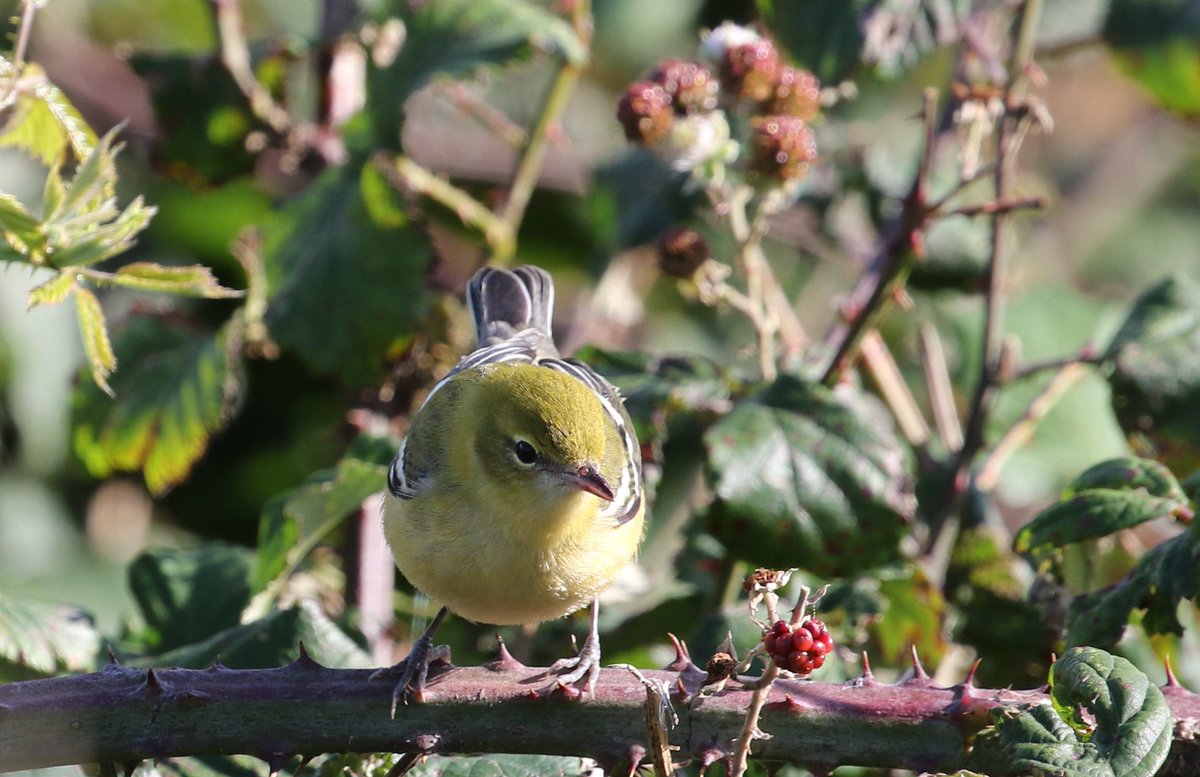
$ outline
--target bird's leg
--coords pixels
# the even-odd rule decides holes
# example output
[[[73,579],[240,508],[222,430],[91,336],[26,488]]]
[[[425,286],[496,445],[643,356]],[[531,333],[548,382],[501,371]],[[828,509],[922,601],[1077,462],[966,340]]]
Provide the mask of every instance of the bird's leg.
[[[448,612],[447,607],[442,607],[429,625],[414,644],[408,656],[403,660],[393,666],[377,670],[368,679],[373,679],[398,677],[393,692],[390,711],[391,718],[395,718],[396,708],[401,697],[412,696],[415,701],[422,701],[429,665],[438,661],[449,663],[450,651],[447,645],[433,646],[433,636]]]
[[[567,689],[586,677],[586,691],[594,696],[596,683],[600,670],[601,651],[598,630],[598,619],[599,605],[598,598],[593,600],[591,608],[591,624],[589,633],[582,647],[576,656],[558,660],[549,669],[549,674],[558,675],[557,684],[560,688]]]

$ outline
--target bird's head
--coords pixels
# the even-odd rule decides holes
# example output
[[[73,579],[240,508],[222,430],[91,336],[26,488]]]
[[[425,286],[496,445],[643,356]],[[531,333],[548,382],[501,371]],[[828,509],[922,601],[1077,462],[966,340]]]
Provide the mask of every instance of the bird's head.
[[[614,499],[611,465],[607,463],[609,417],[597,396],[578,379],[549,368],[528,365],[495,364],[487,367],[479,379],[476,405],[479,427],[474,432],[477,456],[487,475],[512,487],[531,489],[549,502],[587,492],[609,503]]]

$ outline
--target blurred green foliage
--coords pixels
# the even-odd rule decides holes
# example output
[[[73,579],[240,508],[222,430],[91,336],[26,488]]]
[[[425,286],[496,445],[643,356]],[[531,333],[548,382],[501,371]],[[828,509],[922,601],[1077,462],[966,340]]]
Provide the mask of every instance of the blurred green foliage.
[[[430,608],[409,586],[371,571],[371,513],[410,411],[471,343],[456,291],[488,253],[494,219],[559,71],[585,68],[561,121],[553,122],[536,191],[516,229],[518,257],[553,271],[563,341],[621,386],[642,443],[653,514],[640,562],[617,581],[604,610],[606,661],[666,663],[665,632],[687,636],[700,664],[730,630],[749,649],[757,635],[739,599],[741,578],[756,565],[797,566],[806,584],[833,583],[821,610],[843,651],[824,676],[850,676],[853,652],[871,650],[876,674],[900,676],[910,646],[956,681],[966,654],[986,658],[978,680],[997,685],[1041,683],[1053,652],[1084,644],[1126,652],[1149,674],[1151,650],[1176,656],[1185,681],[1200,682],[1195,620],[1195,529],[1168,525],[1194,512],[1200,305],[1194,274],[1200,161],[1195,3],[1112,0],[1075,16],[1073,3],[1048,1],[1037,60],[1049,81],[1038,90],[1056,130],[1031,134],[1021,159],[1018,193],[1048,196],[1047,211],[1011,224],[1019,245],[1002,288],[1015,366],[1079,356],[1092,369],[1040,422],[992,488],[956,481],[951,443],[905,439],[877,386],[852,375],[830,390],[812,379],[845,312],[838,306],[895,220],[918,167],[922,87],[941,89],[945,143],[928,162],[933,200],[957,186],[992,102],[954,98],[954,84],[987,92],[1003,74],[1005,51],[963,50],[963,25],[986,20],[1002,32],[1017,25],[995,3],[807,0],[595,2],[593,39],[550,4],[513,0],[242,2],[244,40],[224,38],[216,4],[54,0],[38,11],[26,62],[0,59],[0,262],[0,680],[95,668],[108,647],[142,664],[275,666],[305,649],[328,666],[363,666],[391,659]],[[705,304],[700,284],[661,277],[650,246],[668,226],[696,228],[723,264],[743,246],[700,186],[645,149],[629,149],[612,114],[622,88],[664,56],[695,57],[696,30],[728,18],[754,20],[777,39],[790,62],[822,77],[828,109],[812,123],[821,157],[766,226],[762,250],[811,345],[780,360],[784,374],[768,381],[757,368],[755,330],[727,307]],[[955,414],[965,415],[981,371],[981,299],[992,242],[986,217],[954,214],[924,231],[924,260],[878,327],[924,419],[934,414],[921,324],[940,336]],[[985,428],[989,445],[1009,433],[1047,382],[1039,372],[1000,382]],[[533,663],[556,659],[583,622],[572,618],[537,629],[499,629],[508,644]],[[1022,744],[1048,730],[1056,741],[1029,757],[1052,763],[1077,735],[1060,717],[1002,723],[998,735]],[[452,619],[441,632],[460,663],[478,662],[495,648],[495,629]],[[399,154],[455,185],[451,198],[395,174]],[[521,760],[451,765],[513,774],[574,765]],[[182,773],[240,773],[233,759],[169,767]],[[968,206],[988,201],[983,183],[959,191]],[[382,603],[400,617],[387,629],[374,623]],[[735,137],[750,118],[729,107]],[[1124,758],[1098,746],[1089,758]]]

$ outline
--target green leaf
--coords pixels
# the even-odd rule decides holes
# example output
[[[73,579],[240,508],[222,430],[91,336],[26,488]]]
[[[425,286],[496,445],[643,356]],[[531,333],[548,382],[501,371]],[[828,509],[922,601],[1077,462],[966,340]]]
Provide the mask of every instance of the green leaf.
[[[502,65],[539,51],[562,57],[566,62],[581,65],[587,60],[587,49],[566,22],[543,7],[525,0],[429,0],[421,3],[394,0],[386,4],[387,12],[403,23],[402,43],[392,59],[384,64],[378,64],[383,47],[377,44],[367,80],[367,100],[379,141],[391,148],[399,148],[403,106],[407,98],[437,75],[456,77],[466,76],[487,65]]]
[[[370,656],[310,601],[304,601],[286,610],[272,612],[250,623],[231,626],[199,642],[156,655],[148,662],[155,665],[203,668],[211,665],[219,658],[228,668],[273,668],[295,659],[301,642],[311,658],[326,666],[340,668],[365,668],[374,665]]]
[[[1188,116],[1200,116],[1200,0],[1111,0],[1102,36],[1113,49],[1116,59],[1127,73],[1150,92],[1162,106]]]
[[[116,358],[109,337],[103,311],[98,300],[92,292],[83,288],[76,287],[74,296],[77,304],[77,317],[93,380],[99,388],[111,397],[114,393],[107,380],[116,366]]]
[[[26,674],[50,675],[66,672],[83,672],[93,670],[100,645],[100,637],[91,616],[81,610],[72,607],[15,599],[0,592],[0,676],[9,679],[22,679]],[[24,671],[13,672],[2,666],[2,662],[9,663]]]
[[[813,72],[823,81],[832,83],[847,77],[859,62],[874,66],[886,77],[897,76],[915,66],[923,56],[938,47],[958,44],[960,23],[965,19],[971,4],[966,0],[919,0],[915,2],[896,2],[892,0],[757,0],[756,4],[769,30],[788,51],[794,61]]]
[[[209,268],[200,265],[178,266],[166,266],[149,262],[134,262],[121,267],[109,279],[113,284],[140,289],[207,298],[231,298],[244,296],[244,292],[224,287],[219,284]]]
[[[251,552],[243,548],[217,543],[208,543],[193,549],[157,549],[144,553],[132,562],[129,569],[130,588],[147,625],[144,652],[159,653],[201,641],[238,624],[243,608],[250,598],[249,581],[253,559]]]
[[[1020,710],[1000,706],[989,711],[995,728],[983,731],[977,738],[970,766],[989,773],[1018,774],[1054,774],[1063,777],[1153,777],[1166,759],[1172,743],[1172,714],[1160,690],[1128,660],[1094,648],[1072,648],[1052,666],[1050,679],[1052,704],[1037,704]],[[1087,709],[1095,725],[1087,723],[1080,711]]]
[[[215,335],[201,333],[178,321],[143,316],[132,319],[118,338],[116,349],[127,368],[116,374],[113,382],[117,397],[113,402],[84,386],[75,390],[74,449],[94,476],[103,477],[114,471],[143,471],[147,487],[157,495],[184,479],[205,450],[212,434],[224,427],[232,414],[241,383],[240,343],[229,323]]]
[[[1167,468],[1151,459],[1118,458],[1096,464],[1078,476],[1065,490],[1062,500],[1044,510],[1018,532],[1014,545],[1017,552],[1026,552],[1044,545],[1059,547],[1086,539],[1105,536],[1156,518],[1170,515],[1187,507],[1187,498],[1177,481]]]
[[[908,458],[883,410],[866,395],[832,391],[785,375],[752,400],[743,401],[704,435],[708,455],[707,478],[715,498],[708,512],[709,525],[733,556],[763,566],[800,567],[822,575],[849,573],[898,560],[900,539],[906,534],[916,511]]]
[[[97,142],[95,134],[61,91],[47,80],[41,68],[34,64],[25,64],[18,77],[11,63],[0,59],[0,78],[20,78],[20,84],[14,114],[0,134],[0,146],[11,146],[21,149],[50,168],[61,160],[68,148],[78,160],[87,157]]]
[[[28,305],[30,309],[39,305],[54,305],[64,300],[74,289],[79,277],[77,271],[73,268],[67,268],[46,281],[31,289],[28,294]]]
[[[311,369],[321,374],[336,375],[346,384],[359,385],[377,379],[382,371],[386,353],[394,340],[409,331],[423,304],[424,275],[431,251],[426,237],[411,225],[392,230],[378,225],[370,217],[362,199],[358,172],[350,167],[328,168],[301,199],[288,208],[280,228],[269,233],[265,259],[272,293],[265,321],[280,346],[294,350]]]
[[[1106,358],[1113,364],[1108,378],[1112,391],[1112,402],[1118,420],[1138,452],[1160,459],[1173,471],[1189,472],[1200,466],[1200,282],[1180,275],[1167,279],[1145,292],[1135,303],[1107,349]]]
[[[1113,646],[1119,641],[1134,609],[1145,609],[1141,624],[1150,633],[1182,634],[1183,628],[1175,615],[1180,601],[1194,599],[1196,595],[1197,558],[1200,553],[1197,525],[1195,521],[1188,532],[1176,536],[1145,553],[1125,579],[1114,585],[1075,597],[1070,606],[1067,621],[1067,642],[1071,645]]]
[[[64,230],[59,224],[49,224],[48,228],[56,231],[53,259],[57,265],[90,266],[122,253],[131,248],[138,234],[145,229],[156,212],[156,208],[145,205],[141,197],[136,197],[122,212],[114,213],[111,221],[100,223],[100,219],[108,220],[105,210],[89,211]]]
[[[340,524],[349,515],[356,512],[367,498],[381,491],[386,478],[387,464],[394,452],[395,445],[390,440],[386,443],[388,454],[383,460],[364,460],[352,453],[340,461],[336,467],[316,473],[304,484],[272,501],[267,508],[260,523],[258,550],[253,587],[255,593],[267,589],[271,583],[290,574],[319,541]]]
[[[502,754],[489,754],[477,756],[435,756],[424,761],[409,772],[412,777],[581,777],[596,773],[596,763],[591,759],[568,756]]]
[[[71,181],[67,186],[60,208],[64,212],[74,212],[93,209],[98,201],[112,196],[116,178],[114,163],[115,156],[120,150],[120,146],[113,146],[119,127],[115,127],[102,137],[79,164]]]
[[[21,259],[32,261],[44,254],[46,238],[42,230],[42,224],[21,202],[11,195],[0,192],[0,230],[7,245],[16,255],[13,259]]]

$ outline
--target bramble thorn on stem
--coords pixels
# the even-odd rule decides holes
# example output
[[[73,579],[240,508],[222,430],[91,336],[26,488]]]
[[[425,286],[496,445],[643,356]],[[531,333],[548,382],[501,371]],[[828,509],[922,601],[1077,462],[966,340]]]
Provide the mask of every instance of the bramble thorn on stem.
[[[977,658],[972,664],[965,677],[962,684],[965,687],[970,688],[974,688],[974,682],[978,668],[982,662],[982,658]]]
[[[685,642],[672,633],[667,634],[675,649],[675,657],[670,663],[662,668],[667,671],[677,671],[682,672],[691,669],[699,669],[692,660],[688,649]]]
[[[527,668],[524,664],[515,658],[508,649],[506,644],[501,636],[497,633],[497,638],[499,646],[497,657],[485,664],[486,668],[493,671],[512,671]]]
[[[861,674],[856,683],[861,686],[868,686],[875,685],[877,681],[872,672],[870,665],[868,652],[864,649],[861,654],[861,665],[862,669]]]
[[[1165,655],[1163,660],[1166,677],[1166,682],[1163,687],[1163,689],[1174,688],[1182,688],[1174,673],[1169,655]]]
[[[930,678],[919,657],[915,643],[910,645],[910,653],[913,672],[913,676],[909,681],[927,682]]]

